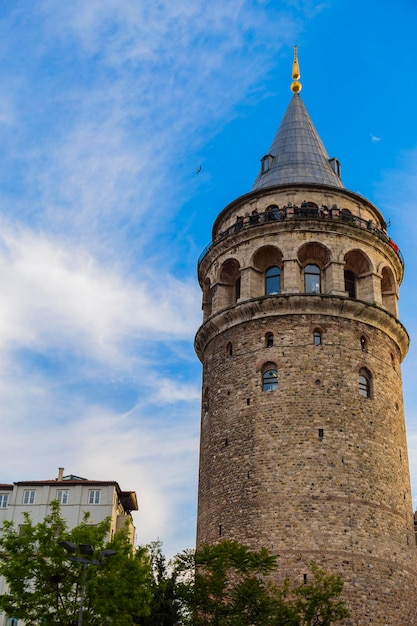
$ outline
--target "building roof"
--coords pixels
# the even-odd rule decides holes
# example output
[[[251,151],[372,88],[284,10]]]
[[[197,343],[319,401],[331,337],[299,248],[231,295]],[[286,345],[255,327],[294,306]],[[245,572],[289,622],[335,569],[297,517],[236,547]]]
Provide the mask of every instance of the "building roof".
[[[13,485],[26,487],[47,486],[56,486],[64,489],[69,486],[83,485],[91,487],[106,486],[113,486],[116,490],[123,508],[127,511],[134,511],[138,510],[138,505],[137,496],[135,491],[122,491],[117,481],[97,480],[91,480],[73,475],[67,475],[57,479],[22,481],[16,481]],[[5,484],[3,488],[9,488]]]
[[[343,185],[339,176],[333,169],[325,148],[298,93],[294,93],[286,112],[268,153],[262,160],[264,164],[252,187],[253,191],[284,184],[314,183],[343,188]]]

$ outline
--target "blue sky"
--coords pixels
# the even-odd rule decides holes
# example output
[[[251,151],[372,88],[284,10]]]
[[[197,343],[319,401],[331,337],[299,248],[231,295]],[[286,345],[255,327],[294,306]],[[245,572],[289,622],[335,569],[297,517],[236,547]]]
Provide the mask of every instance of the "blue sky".
[[[291,97],[289,91],[293,44],[298,45],[303,88],[302,98],[329,153],[341,160],[343,184],[373,201],[391,222],[390,233],[406,258],[406,274],[401,290],[400,315],[413,340],[403,370],[411,470],[417,507],[417,334],[415,280],[417,271],[415,206],[417,193],[416,46],[417,9],[413,0],[324,1],[212,0],[92,0],[12,2],[0,2],[0,407],[2,418],[2,482],[56,477],[58,465],[79,476],[120,481],[121,488],[137,490],[141,511],[135,516],[139,543],[162,538],[168,555],[194,544],[195,528],[201,369],[193,350],[193,337],[201,321],[201,298],[196,279],[196,259],[209,241],[213,219],[228,202],[249,191]]]

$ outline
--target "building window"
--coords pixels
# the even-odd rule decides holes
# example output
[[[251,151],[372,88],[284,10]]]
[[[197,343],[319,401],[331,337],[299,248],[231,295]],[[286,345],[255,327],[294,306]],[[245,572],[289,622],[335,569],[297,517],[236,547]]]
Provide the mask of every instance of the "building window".
[[[314,345],[321,345],[322,343],[322,334],[320,330],[316,329],[313,333],[313,341]]]
[[[35,502],[35,498],[36,490],[24,490],[23,499],[23,504],[34,504]]]
[[[278,389],[278,373],[276,369],[267,369],[263,374],[262,380],[263,384],[262,389],[264,391],[273,391]]]
[[[11,617],[7,617],[6,619],[5,626],[18,626],[18,619],[16,618]]]
[[[229,357],[233,356],[233,346],[231,342],[228,342],[226,349],[226,353],[227,357]]]
[[[271,295],[280,293],[280,268],[276,266],[273,266],[268,268],[265,274],[265,295]]]
[[[371,374],[364,368],[359,371],[359,394],[366,398],[371,398]]]
[[[350,298],[356,298],[356,277],[355,273],[349,270],[345,270],[344,272],[344,276],[345,290],[348,294],[349,299]]]
[[[8,506],[8,502],[9,494],[0,494],[0,508],[7,508]]]
[[[320,293],[321,289],[320,281],[321,275],[320,268],[316,265],[310,264],[305,266],[304,271],[304,275],[305,293]]]
[[[265,344],[267,348],[273,347],[274,343],[274,336],[272,332],[268,332],[265,336]]]
[[[261,174],[263,174],[269,170],[272,164],[273,159],[272,155],[269,154],[264,156],[261,160]]]
[[[90,490],[89,493],[89,498],[88,503],[91,504],[100,504],[101,494],[101,490]]]
[[[57,490],[57,499],[60,505],[63,505],[68,504],[69,498],[69,494],[68,490]]]
[[[367,340],[365,336],[361,336],[360,340],[361,350],[363,352],[367,352]]]

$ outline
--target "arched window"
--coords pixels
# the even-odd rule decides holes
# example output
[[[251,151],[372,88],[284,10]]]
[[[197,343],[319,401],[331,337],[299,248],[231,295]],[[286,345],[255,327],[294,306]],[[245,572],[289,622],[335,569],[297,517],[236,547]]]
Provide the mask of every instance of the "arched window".
[[[320,330],[316,329],[313,333],[313,341],[314,345],[321,345],[322,341],[322,334]]]
[[[276,266],[271,266],[266,270],[265,275],[265,295],[271,295],[280,293],[280,268]]]
[[[278,373],[276,369],[269,369],[264,372],[262,378],[262,391],[273,391],[278,389]]]
[[[229,357],[233,356],[233,346],[231,342],[228,342],[228,343],[226,347],[226,353],[227,357]]]
[[[345,290],[348,294],[349,299],[350,298],[356,298],[356,277],[355,273],[349,270],[345,270],[344,272],[344,276]]]
[[[359,394],[366,398],[371,398],[371,376],[368,370],[362,368],[359,372]]]
[[[268,332],[265,336],[265,343],[266,347],[273,347],[274,343],[274,336],[272,332]]]
[[[310,264],[305,266],[304,271],[304,275],[305,293],[320,293],[321,289],[321,275],[320,268],[316,265]]]

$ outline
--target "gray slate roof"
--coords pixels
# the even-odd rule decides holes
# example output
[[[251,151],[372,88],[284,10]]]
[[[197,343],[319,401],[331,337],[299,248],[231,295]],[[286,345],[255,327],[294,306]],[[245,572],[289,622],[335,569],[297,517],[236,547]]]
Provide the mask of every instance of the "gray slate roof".
[[[298,183],[314,183],[343,188],[343,185],[339,177],[333,170],[329,162],[329,158],[325,148],[299,95],[294,93],[268,154],[273,157],[269,170],[258,175],[251,190],[261,189],[281,184]]]

